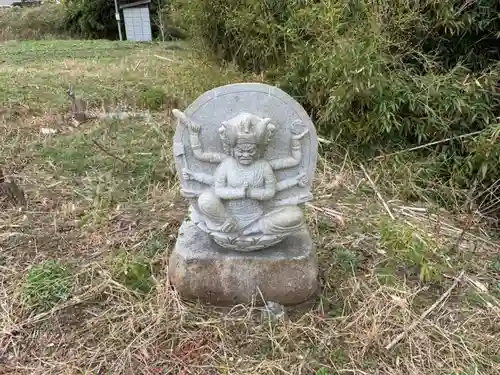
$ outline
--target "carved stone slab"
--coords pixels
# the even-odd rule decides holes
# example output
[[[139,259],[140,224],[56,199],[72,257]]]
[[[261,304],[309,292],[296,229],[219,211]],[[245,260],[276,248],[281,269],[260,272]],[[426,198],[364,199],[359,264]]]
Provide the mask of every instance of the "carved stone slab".
[[[193,221],[220,245],[226,248],[241,251],[253,251],[278,244],[303,223],[301,214],[294,209],[312,198],[311,191],[317,160],[317,138],[314,124],[299,103],[279,88],[259,83],[243,83],[227,85],[213,89],[200,96],[183,112],[174,109],[174,114],[178,119],[173,148],[176,166],[183,195],[190,201]],[[246,157],[253,158],[249,166],[243,165]],[[253,156],[252,143],[257,145],[257,155]],[[234,192],[234,196],[228,197],[228,191]],[[222,220],[232,215],[233,219]],[[270,184],[276,186],[269,191]]]
[[[241,83],[222,86],[208,91],[195,100],[184,112],[189,118],[202,125],[201,136],[202,144],[207,151],[224,152],[218,129],[222,123],[243,112],[251,113],[261,117],[268,117],[277,127],[275,135],[269,145],[265,156],[267,160],[288,156],[290,152],[291,126],[296,121],[301,121],[309,131],[301,143],[303,148],[301,164],[297,167],[277,172],[277,178],[282,179],[297,175],[300,169],[306,171],[308,182],[304,187],[295,187],[277,194],[274,203],[279,204],[279,200],[286,199],[291,199],[292,204],[304,202],[310,200],[310,192],[317,161],[317,138],[315,126],[309,116],[298,102],[282,90],[273,86],[257,83]],[[177,151],[185,152],[184,156],[179,154],[175,155],[176,166],[180,177],[181,186],[190,189],[204,189],[203,185],[195,181],[187,181],[182,178],[181,170],[189,163],[189,168],[196,172],[214,173],[217,165],[209,163],[202,163],[195,159],[189,146],[189,136],[187,127],[178,124],[174,138],[174,145]]]

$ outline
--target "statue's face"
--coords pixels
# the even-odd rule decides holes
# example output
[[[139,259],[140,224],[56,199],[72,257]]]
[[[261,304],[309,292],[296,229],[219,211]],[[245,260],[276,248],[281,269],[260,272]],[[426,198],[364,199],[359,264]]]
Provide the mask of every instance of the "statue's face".
[[[239,144],[235,146],[234,151],[234,156],[239,163],[243,165],[249,165],[253,163],[256,159],[257,157],[257,146],[254,144]]]

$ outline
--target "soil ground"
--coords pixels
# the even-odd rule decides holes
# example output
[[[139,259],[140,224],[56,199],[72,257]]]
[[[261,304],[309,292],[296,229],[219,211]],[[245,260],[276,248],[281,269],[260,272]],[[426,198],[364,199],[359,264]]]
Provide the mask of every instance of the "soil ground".
[[[431,203],[403,202],[397,192],[408,188],[410,182],[391,179],[382,161],[362,168],[340,152],[320,157],[315,183],[315,199],[305,209],[320,261],[321,291],[309,305],[287,309],[285,318],[273,323],[264,319],[258,307],[215,308],[180,299],[168,282],[168,259],[187,205],[179,195],[171,148],[173,107],[183,108],[206,90],[222,84],[241,81],[259,81],[259,77],[245,76],[230,67],[221,68],[187,44],[141,44],[100,41],[38,41],[0,43],[0,161],[8,179],[13,179],[26,191],[27,207],[19,210],[3,198],[0,204],[0,374],[214,374],[491,375],[500,373],[500,243],[475,214],[451,214]],[[93,120],[75,127],[68,120],[70,105],[65,92],[70,83],[94,113],[127,113],[130,118]]]

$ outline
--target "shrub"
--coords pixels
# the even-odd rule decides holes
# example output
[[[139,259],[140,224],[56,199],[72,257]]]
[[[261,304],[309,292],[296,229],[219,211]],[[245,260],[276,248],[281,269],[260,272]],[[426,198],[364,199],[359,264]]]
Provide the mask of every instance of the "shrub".
[[[344,143],[352,153],[366,156],[441,140],[478,131],[482,133],[437,147],[425,148],[426,152],[440,151],[435,167],[443,181],[453,180],[459,187],[486,186],[500,178],[499,142],[495,142],[500,112],[500,97],[497,83],[500,79],[500,65],[495,64],[500,58],[500,3],[493,0],[460,1],[456,0],[426,0],[418,2],[378,0],[252,0],[238,1],[216,0],[174,0],[171,7],[173,19],[184,18],[186,27],[203,39],[220,59],[236,62],[243,69],[264,73],[269,82],[279,85],[298,99],[314,118],[320,132]]]
[[[145,108],[152,110],[159,110],[167,103],[168,99],[167,95],[163,89],[156,87],[148,87],[142,89],[139,95],[139,105]]]
[[[70,33],[84,38],[107,39],[118,39],[118,34],[117,25],[115,17],[115,9],[113,1],[103,0],[66,0],[64,3],[66,13],[65,18],[65,26]]]
[[[54,4],[44,4],[39,7],[20,8],[16,7],[5,9],[0,9],[0,40],[26,40],[31,39],[35,40],[44,39],[64,39],[69,38],[64,27],[64,7]]]

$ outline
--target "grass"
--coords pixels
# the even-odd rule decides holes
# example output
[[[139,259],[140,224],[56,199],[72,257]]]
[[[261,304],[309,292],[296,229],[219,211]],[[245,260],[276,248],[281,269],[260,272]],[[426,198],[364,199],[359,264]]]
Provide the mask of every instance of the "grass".
[[[0,369],[2,374],[378,374],[491,375],[500,371],[498,329],[500,322],[499,243],[481,220],[472,214],[447,212],[429,201],[405,202],[397,192],[409,188],[406,180],[392,178],[382,162],[365,166],[373,185],[359,167],[349,161],[349,155],[320,156],[315,183],[315,199],[305,210],[318,252],[321,278],[321,292],[310,304],[287,309],[287,318],[273,326],[262,320],[260,311],[250,306],[218,308],[181,300],[168,282],[168,258],[187,207],[180,196],[170,147],[173,131],[169,111],[172,106],[184,107],[207,89],[223,84],[259,78],[244,76],[230,68],[219,68],[187,45],[140,44],[99,41],[4,42],[0,47],[3,62],[0,78],[0,136],[3,169],[25,189],[29,206],[22,211],[6,206],[0,209]],[[148,111],[148,115],[128,119],[93,121],[72,129],[67,124],[68,103],[64,92],[70,82],[95,111]],[[463,270],[464,276],[444,301],[419,322],[421,314],[444,294]],[[384,347],[417,320],[418,325],[389,350]],[[55,128],[54,135],[41,135],[40,128]],[[394,220],[373,190],[378,189]]]
[[[34,309],[39,308],[43,310],[49,310],[62,300],[66,299],[69,295],[71,288],[71,274],[67,268],[53,260],[49,260],[35,265],[29,270],[27,278],[23,286],[22,296],[24,297],[24,304],[30,309]]]

